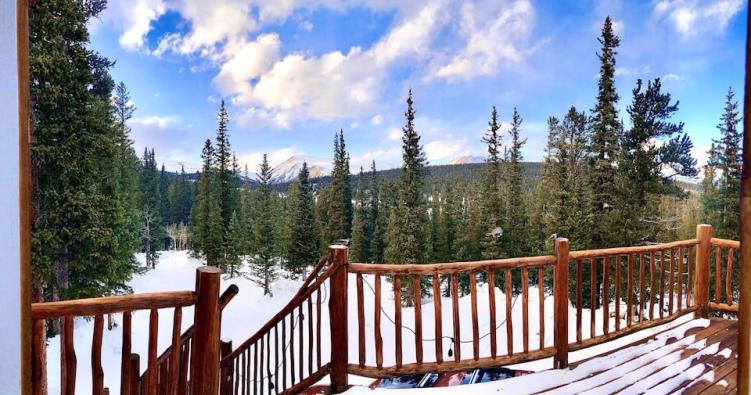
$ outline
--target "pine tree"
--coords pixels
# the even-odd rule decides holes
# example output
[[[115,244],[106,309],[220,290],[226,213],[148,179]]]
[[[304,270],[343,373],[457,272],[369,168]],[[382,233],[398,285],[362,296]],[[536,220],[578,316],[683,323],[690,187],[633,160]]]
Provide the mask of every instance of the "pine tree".
[[[247,164],[244,170],[244,180],[240,195],[240,222],[243,229],[243,247],[242,251],[243,255],[252,255],[253,251],[253,234],[252,221],[253,217],[252,210],[253,209],[252,204],[253,195],[251,191],[249,174],[248,173]]]
[[[598,56],[600,63],[597,100],[593,113],[592,124],[590,186],[593,192],[593,198],[591,207],[593,247],[602,247],[614,242],[615,227],[611,212],[614,202],[615,180],[616,164],[618,149],[618,136],[622,127],[618,119],[617,110],[617,105],[619,98],[615,85],[616,48],[620,45],[620,40],[613,30],[612,21],[608,15],[604,22],[599,41],[602,47]]]
[[[273,174],[268,162],[266,154],[264,153],[258,178],[258,188],[256,192],[253,227],[254,247],[255,254],[252,259],[251,280],[260,286],[263,290],[265,295],[273,296],[271,286],[278,276],[277,260],[278,250],[277,230],[275,228],[275,209],[273,200],[271,184]]]
[[[683,124],[670,122],[670,118],[678,109],[678,103],[671,103],[671,94],[662,92],[660,80],[649,81],[644,91],[642,81],[638,80],[633,92],[633,102],[627,109],[633,126],[622,134],[621,143],[621,151],[618,163],[618,183],[617,216],[623,242],[629,245],[651,241],[658,241],[657,236],[665,225],[665,220],[661,218],[659,206],[659,196],[669,194],[683,194],[679,188],[671,188],[674,176],[693,176],[697,174],[696,161],[691,155],[692,143],[689,137],[682,132]],[[664,143],[658,145],[657,140]]]
[[[209,265],[221,267],[221,252],[223,245],[222,226],[216,175],[214,165],[215,152],[211,140],[207,139],[204,144],[201,156],[203,161],[202,170],[198,182],[198,190],[196,196],[196,200],[191,213],[191,231],[193,238],[191,248],[195,255],[204,257]]]
[[[708,156],[707,164],[703,167],[703,173],[701,201],[701,223],[711,224],[716,227],[721,223],[721,218],[723,202],[716,181],[719,163],[719,152],[714,142],[713,142],[709,151],[707,152]]]
[[[142,159],[141,172],[141,216],[143,220],[141,231],[142,249],[145,254],[146,265],[154,268],[159,255],[158,251],[162,249],[162,245],[164,236],[164,224],[162,218],[161,178],[160,174],[157,169],[154,151],[145,149],[144,154]]]
[[[522,157],[521,150],[522,146],[526,143],[526,139],[521,139],[520,135],[522,119],[515,107],[512,117],[511,128],[509,132],[511,139],[511,145],[509,151],[508,175],[506,189],[508,191],[507,208],[508,215],[506,221],[506,234],[503,236],[507,243],[505,249],[510,257],[519,257],[526,256],[528,247],[527,243],[528,237],[528,220],[525,208],[525,192],[523,182],[523,174],[521,164]]]
[[[319,241],[320,237],[315,216],[315,207],[314,198],[309,178],[309,171],[306,163],[304,162],[296,181],[293,186],[288,198],[288,208],[287,215],[288,219],[287,242],[287,268],[293,272],[304,277],[306,268],[316,263],[320,255],[321,249]]]
[[[349,155],[346,150],[344,138],[342,129],[338,134],[335,134],[334,143],[334,159],[329,190],[328,226],[327,243],[331,243],[341,239],[349,239],[351,235],[352,222],[353,218],[352,196],[350,180]]]
[[[230,278],[241,276],[243,274],[242,270],[244,259],[245,236],[243,227],[237,212],[232,215],[227,233],[225,251],[225,268],[226,272]]]
[[[355,196],[355,201],[352,231],[352,236],[350,244],[350,260],[354,262],[368,262],[369,240],[366,239],[366,232],[367,212],[368,210],[363,182],[364,180],[363,170],[361,166],[359,173]]]
[[[488,123],[488,130],[482,140],[487,146],[488,155],[483,176],[483,187],[482,206],[485,232],[482,244],[482,254],[484,259],[496,259],[502,257],[502,247],[501,237],[503,232],[504,210],[504,202],[501,185],[502,181],[502,169],[501,144],[502,138],[499,132],[501,125],[498,118],[498,113],[494,105],[491,112],[491,119]]]
[[[403,128],[402,147],[403,164],[399,182],[399,196],[397,204],[390,214],[387,238],[388,242],[385,251],[385,261],[395,263],[424,263],[426,258],[428,230],[427,208],[423,192],[423,184],[424,171],[427,161],[419,136],[414,127],[415,112],[413,108],[412,93],[410,89],[407,100],[406,123]],[[406,292],[402,293],[405,305],[410,306],[415,302],[411,290],[412,282],[406,282],[405,288]]]
[[[214,164],[219,188],[219,199],[223,228],[225,231],[227,229],[233,213],[237,210],[239,197],[238,191],[236,162],[230,148],[229,134],[228,130],[229,118],[223,99],[217,117],[218,123]]]
[[[734,99],[734,92],[729,87],[726,97],[724,112],[717,127],[722,137],[714,142],[718,148],[717,165],[722,174],[719,185],[719,193],[721,201],[721,217],[717,229],[719,237],[738,240],[739,234],[739,219],[740,211],[739,204],[741,171],[742,165],[742,136],[738,128],[739,119],[738,104]]]
[[[456,219],[458,211],[451,181],[446,181],[441,194],[441,211],[434,214],[438,216],[437,221],[437,234],[435,250],[435,260],[438,262],[450,262],[454,260],[455,252],[456,224]]]
[[[57,300],[75,298],[95,297],[129,291],[128,282],[138,268],[133,256],[137,242],[137,233],[132,232],[135,221],[128,182],[123,177],[132,178],[133,157],[126,155],[128,138],[123,120],[116,117],[111,104],[114,82],[108,73],[113,62],[90,49],[87,23],[105,8],[104,1],[83,2],[71,0],[58,0],[29,3],[30,58],[32,142],[31,153],[34,171],[32,241],[32,268],[35,299]]]
[[[366,235],[366,240],[368,240],[368,262],[378,262],[382,261],[384,243],[383,239],[384,235],[384,230],[379,226],[380,214],[380,188],[375,161],[372,161],[370,174],[368,191],[370,200],[367,214]]]

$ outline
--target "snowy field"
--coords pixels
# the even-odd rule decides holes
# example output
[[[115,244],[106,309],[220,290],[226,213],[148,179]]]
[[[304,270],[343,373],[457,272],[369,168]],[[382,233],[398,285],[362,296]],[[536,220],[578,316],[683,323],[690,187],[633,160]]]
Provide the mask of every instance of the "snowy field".
[[[236,347],[264,324],[288,302],[301,285],[301,281],[281,279],[273,284],[273,297],[265,297],[261,289],[245,278],[222,279],[221,292],[231,284],[236,284],[240,289],[239,293],[223,311],[222,338],[231,340]],[[162,253],[155,269],[134,278],[131,283],[134,292],[193,290],[195,283],[195,269],[203,263],[189,256],[187,252],[170,252]],[[90,360],[93,320],[77,319],[75,323],[74,338],[77,360],[76,393],[89,393],[91,388]],[[104,329],[102,361],[106,385],[114,395],[119,387],[122,331],[119,325],[110,330]],[[394,363],[394,326],[388,319],[394,317],[394,303],[390,283],[382,284],[382,306],[385,313],[380,322],[384,346],[384,367]],[[689,314],[669,324],[638,332],[614,341],[569,354],[569,361],[573,362],[619,347],[671,327],[679,326],[691,318]],[[132,330],[132,352],[141,355],[141,369],[145,369],[147,352],[149,311],[141,311],[133,313]],[[365,286],[366,351],[368,364],[375,365],[375,343],[373,339],[373,276],[364,276]],[[529,375],[499,382],[470,385],[465,388],[452,387],[450,391],[455,394],[482,389],[481,393],[504,391],[514,387],[514,393],[520,393],[520,388],[533,388]],[[354,364],[358,361],[357,344],[356,291],[354,275],[349,282],[349,360]],[[48,350],[48,375],[50,394],[59,393],[60,379],[60,345],[59,336],[50,340]],[[468,295],[459,299],[461,316],[462,358],[472,356],[472,328],[470,320],[471,303]],[[414,335],[408,328],[414,328],[414,313],[412,308],[402,308],[404,364],[414,362]],[[531,287],[529,294],[530,351],[539,348],[539,330],[538,291],[536,287]],[[496,289],[498,355],[503,355],[506,349],[505,308],[504,296],[500,289]],[[159,354],[171,343],[172,309],[159,310],[159,327],[158,342]],[[478,282],[478,315],[480,336],[487,335],[489,328],[487,286]],[[514,352],[522,351],[522,302],[520,296],[513,299],[512,320],[514,331]],[[449,352],[452,333],[451,298],[442,298],[443,350]],[[431,297],[423,300],[423,339],[433,339],[434,313]],[[545,301],[545,347],[553,346],[553,298],[547,294]],[[545,380],[563,381],[586,374],[585,364],[576,369],[545,372]],[[540,371],[552,368],[552,358],[509,366],[517,369]],[[324,289],[322,332],[323,339],[328,339],[327,293]],[[424,361],[435,360],[433,340],[424,340]],[[575,341],[576,309],[569,308],[569,337]],[[182,330],[193,324],[193,308],[184,308]],[[490,356],[489,337],[485,336],[480,343],[481,356]],[[370,384],[372,379],[351,376],[350,384]],[[584,337],[588,336],[589,310],[583,316]],[[371,393],[367,388],[353,388],[347,393]],[[324,362],[328,360],[329,344],[323,341]],[[602,328],[602,313],[598,310],[596,327]],[[431,394],[449,390],[431,389]],[[138,255],[139,260],[143,263],[143,255]],[[386,390],[391,393],[405,390]],[[427,390],[408,390],[417,393]],[[610,327],[615,327],[612,317]],[[121,321],[118,314],[114,321]],[[517,382],[525,386],[516,386]]]

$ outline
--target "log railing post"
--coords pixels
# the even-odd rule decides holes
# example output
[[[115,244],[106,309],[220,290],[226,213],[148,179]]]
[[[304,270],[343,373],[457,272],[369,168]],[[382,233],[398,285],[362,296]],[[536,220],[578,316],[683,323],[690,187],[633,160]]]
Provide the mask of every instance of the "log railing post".
[[[555,255],[557,259],[554,271],[554,347],[555,351],[554,360],[554,369],[562,369],[568,367],[568,308],[569,304],[568,297],[568,275],[569,253],[569,243],[568,239],[562,238],[555,239]]]
[[[220,271],[217,267],[204,266],[197,268],[196,277],[196,301],[194,315],[194,335],[192,340],[191,373],[190,377],[193,395],[214,395],[218,393],[220,379],[219,374],[220,352],[220,316],[221,312],[219,302]]]
[[[699,243],[696,247],[696,263],[694,295],[695,302],[698,308],[694,315],[697,318],[708,318],[709,289],[710,271],[710,267],[709,263],[712,233],[712,229],[711,225],[701,224],[697,226],[697,238]]]
[[[347,268],[348,262],[348,249],[344,246],[329,246],[329,264],[334,267],[338,267],[330,278],[330,290],[329,311],[330,319],[331,369],[330,376],[332,393],[341,393],[348,389],[347,365],[348,361],[348,310],[347,306],[348,288]]]
[[[234,374],[234,364],[229,364],[221,369],[221,374],[220,395],[232,395]],[[232,352],[232,340],[222,340],[220,344],[220,354],[222,360],[224,358]]]

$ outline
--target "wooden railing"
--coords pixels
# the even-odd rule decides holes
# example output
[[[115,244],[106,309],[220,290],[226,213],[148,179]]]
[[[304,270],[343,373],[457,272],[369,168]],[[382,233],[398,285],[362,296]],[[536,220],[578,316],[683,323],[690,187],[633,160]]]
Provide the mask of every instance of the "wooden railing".
[[[255,333],[235,349],[231,351],[231,346],[225,346],[226,353],[221,358],[221,394],[297,393],[329,374],[338,381],[344,374],[346,379],[346,326],[343,331],[340,323],[347,324],[346,302],[347,282],[346,276],[347,250],[343,247],[332,247],[328,258],[322,258],[289,303]],[[338,361],[331,359],[322,352],[322,341],[330,345],[332,358],[337,357]],[[323,293],[328,293],[329,316],[325,317],[326,310],[322,310]],[[330,335],[324,336],[321,325],[327,319],[330,325]],[[344,370],[340,361],[344,354]]]
[[[42,394],[46,392],[45,362],[45,322],[50,320],[63,318],[63,329],[61,335],[61,394],[76,394],[76,380],[77,362],[74,344],[74,318],[79,317],[95,317],[91,351],[92,394],[103,394],[108,391],[104,386],[104,373],[101,362],[104,315],[122,313],[122,353],[120,394],[188,393],[188,385],[194,394],[206,394],[215,393],[219,383],[219,347],[220,311],[219,289],[220,273],[218,269],[210,267],[199,267],[196,273],[196,291],[184,291],[149,293],[33,304],[31,309],[33,324],[32,336],[33,394]],[[140,376],[139,355],[131,353],[132,312],[139,310],[150,310],[147,364],[147,375]],[[160,309],[174,309],[171,352],[167,358],[170,362],[159,369],[157,354],[158,317]],[[184,353],[185,347],[181,347],[181,335],[182,307],[195,306],[194,321],[189,354]],[[225,296],[227,302],[236,293],[236,289]],[[159,370],[163,371],[165,379],[159,382]]]
[[[368,377],[385,377],[409,374],[453,371],[470,368],[495,366],[554,355],[554,349],[545,345],[544,281],[546,268],[556,266],[555,256],[537,257],[437,264],[349,264],[349,272],[356,274],[358,339],[358,363],[347,365],[350,373]],[[530,344],[529,308],[529,286],[521,286],[522,323],[514,322],[511,312],[514,302],[513,283],[529,284],[530,272],[537,278],[539,303],[531,309],[537,309],[540,332],[537,344]],[[394,348],[386,351],[393,354],[393,364],[385,366],[381,327],[383,316],[391,319],[382,309],[382,286],[384,279],[393,285],[394,296],[392,321],[395,338]],[[431,291],[433,304],[433,329],[423,327],[422,297],[424,289]],[[460,313],[459,300],[459,276],[465,277],[468,283],[470,299],[470,313]],[[403,348],[403,329],[414,333],[414,362],[404,363]],[[477,278],[481,275],[487,280],[487,310],[479,311]],[[444,280],[447,285],[446,293],[451,296],[451,320],[444,322],[441,284]],[[365,318],[364,281],[373,295],[373,316]],[[403,325],[403,299],[407,299],[414,316],[413,325]],[[461,329],[462,315],[472,323],[471,335],[464,335],[468,340],[463,340]],[[507,343],[498,345],[497,331],[505,325]],[[368,360],[365,345],[373,341],[375,358]],[[487,314],[489,319],[488,327],[480,328],[477,316]],[[514,349],[514,333],[522,335],[522,350]],[[489,337],[489,349],[480,350],[480,339]],[[426,357],[423,346],[432,343],[434,352]],[[505,300],[505,316],[497,317],[497,306],[503,306]],[[503,290],[503,300],[497,301],[496,284]],[[462,345],[471,343],[471,352],[464,352]],[[374,333],[365,332],[371,322]],[[445,349],[453,351],[444,359]],[[423,336],[424,328],[428,333],[429,339]],[[444,347],[444,339],[449,340],[448,347]]]
[[[140,393],[147,393],[146,388],[148,381],[152,374],[152,371],[156,370],[156,381],[157,393],[162,394],[170,394],[176,392],[171,391],[171,381],[173,373],[169,369],[178,369],[178,382],[176,388],[178,394],[184,394],[188,393],[189,384],[188,380],[189,364],[185,362],[190,360],[191,350],[194,334],[194,325],[190,325],[181,335],[173,330],[172,339],[172,344],[158,356],[156,363],[156,369],[147,368],[140,376]],[[232,284],[224,291],[220,297],[220,310],[223,310],[226,306],[238,293],[239,289],[237,285]],[[175,313],[173,325],[173,328],[179,328],[179,315]],[[179,344],[178,348],[172,348],[173,344]],[[179,339],[174,338],[179,334]]]
[[[711,248],[715,251],[710,251],[710,256],[712,256],[714,261],[714,265],[710,265],[710,276],[714,278],[712,290],[708,305],[710,309],[725,313],[738,314],[738,305],[737,303],[739,298],[737,281],[734,277],[734,273],[737,274],[740,267],[740,241],[712,238],[710,242]]]

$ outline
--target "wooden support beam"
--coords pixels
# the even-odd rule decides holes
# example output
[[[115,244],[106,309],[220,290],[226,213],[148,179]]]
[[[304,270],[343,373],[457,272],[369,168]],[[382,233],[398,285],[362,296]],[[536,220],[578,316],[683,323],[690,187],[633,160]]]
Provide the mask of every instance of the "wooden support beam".
[[[561,369],[568,367],[568,275],[569,253],[569,239],[561,238],[555,240],[555,253],[557,260],[555,268],[554,287],[554,346],[555,350],[554,361],[554,368]]]
[[[336,268],[330,279],[330,290],[329,311],[330,317],[337,317],[330,320],[331,368],[330,376],[332,393],[341,393],[348,389],[347,365],[348,361],[348,346],[347,342],[348,336],[347,283],[348,249],[343,246],[329,246],[329,261],[331,266]]]
[[[709,288],[709,266],[712,229],[711,225],[702,224],[697,226],[697,238],[700,242],[696,247],[696,266],[694,294],[695,303],[699,307],[695,314],[695,318],[708,318]]]
[[[194,317],[194,332],[191,357],[191,386],[193,394],[215,394],[219,392],[220,330],[221,312],[219,302],[219,291],[221,271],[216,267],[202,266],[197,269],[196,292],[196,303]]]

